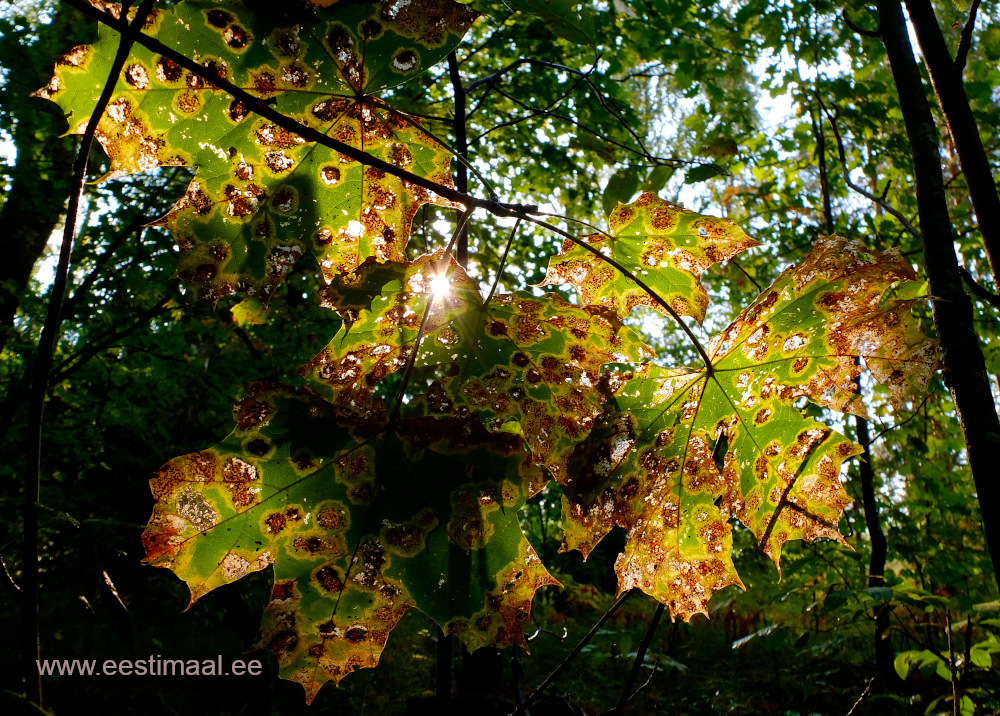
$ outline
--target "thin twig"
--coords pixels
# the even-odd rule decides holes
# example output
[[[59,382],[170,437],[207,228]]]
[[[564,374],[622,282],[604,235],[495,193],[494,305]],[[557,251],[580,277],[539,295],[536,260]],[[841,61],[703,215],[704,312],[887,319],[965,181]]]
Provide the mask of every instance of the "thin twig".
[[[762,293],[763,289],[761,285],[742,267],[735,258],[729,258],[729,262],[737,267],[743,274],[755,287],[758,291],[758,293]]]
[[[991,292],[977,282],[968,270],[963,266],[959,266],[958,270],[964,281],[970,288],[974,295],[995,308],[1000,309],[1000,296]]]
[[[861,694],[851,708],[847,713],[846,716],[852,716],[857,708],[869,693],[874,682],[876,677],[872,677],[868,682],[865,688]]]
[[[665,605],[660,602],[639,646],[632,667],[614,711],[615,714],[619,714],[632,697],[632,690],[643,663],[646,652],[655,634],[656,629],[665,609]]]
[[[846,8],[842,11],[842,17],[846,25],[854,32],[859,35],[870,38],[880,38],[881,36],[880,28],[876,28],[876,30],[866,30],[855,24],[849,17]]]
[[[873,202],[895,218],[903,225],[912,236],[919,239],[922,234],[907,220],[905,216],[886,201],[886,197],[889,187],[888,182],[880,197],[872,194],[852,181],[846,159],[844,144],[834,117],[829,111],[817,93],[817,100],[822,110],[827,117],[829,121],[836,140],[840,161],[846,182],[848,187]]]
[[[559,70],[580,77],[593,90],[601,106],[613,116],[618,122],[631,136],[643,153],[648,155],[645,145],[639,135],[629,126],[627,122],[617,109],[604,96],[602,90],[589,78],[597,64],[596,61],[592,68],[586,72],[555,63],[531,58],[521,58],[494,74],[473,82],[466,86],[467,93],[484,84],[493,85],[500,77],[521,65],[528,64]]]
[[[952,635],[952,624],[950,616],[950,610],[944,615],[948,648],[948,664],[952,689],[953,711],[953,716],[959,716],[959,707],[960,701],[959,697],[958,680],[956,674],[956,669],[954,647]]]
[[[497,270],[497,272],[489,293],[483,305],[484,307],[488,306],[500,282],[509,252],[522,219],[518,219],[512,228]]]
[[[636,589],[631,589],[619,597],[576,646],[564,659],[560,664],[526,699],[523,706],[517,709],[511,716],[524,716],[525,711],[544,691],[547,687],[557,679],[573,661],[607,621],[622,605]]]

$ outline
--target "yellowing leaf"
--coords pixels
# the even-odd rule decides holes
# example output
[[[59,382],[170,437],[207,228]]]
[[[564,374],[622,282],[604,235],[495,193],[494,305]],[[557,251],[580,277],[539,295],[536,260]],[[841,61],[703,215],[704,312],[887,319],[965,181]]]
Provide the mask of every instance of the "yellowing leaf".
[[[326,278],[355,267],[371,256],[380,261],[403,260],[413,215],[422,203],[441,201],[424,190],[253,116],[243,103],[166,58],[136,44],[96,134],[112,162],[112,176],[168,165],[195,165],[199,170],[184,196],[161,222],[172,230],[183,253],[178,274],[212,301],[236,290],[266,300],[297,259],[310,251],[320,263]],[[198,61],[214,75],[226,79],[303,124],[398,167],[450,187],[450,153],[421,130],[418,120],[405,119],[375,98],[379,92],[409,80],[448,54],[477,15],[453,0],[421,0],[342,4],[327,10],[300,9],[295,21],[252,13],[240,3],[224,4],[193,0],[153,13],[145,31],[168,46],[184,47],[197,35]],[[85,128],[118,46],[117,32],[102,26],[97,44],[72,50],[61,62],[49,88],[41,91],[70,113],[70,132],[79,133]]]
[[[335,404],[367,416],[385,411],[373,389],[387,375],[401,370],[411,358],[419,335],[422,339],[413,365],[437,368],[437,379],[409,411],[444,417],[478,415],[491,431],[501,431],[508,420],[517,422],[537,463],[548,468],[558,480],[566,479],[565,460],[575,445],[583,439],[603,407],[602,366],[609,363],[634,362],[651,357],[652,352],[612,315],[598,307],[579,308],[552,294],[536,297],[529,294],[500,295],[485,305],[474,283],[452,259],[439,254],[424,256],[407,265],[370,266],[336,282],[329,293],[333,300],[349,302],[351,321],[302,372]],[[436,297],[428,311],[432,279],[446,269],[452,287],[447,295]],[[367,309],[354,313],[367,294],[373,296]]]
[[[337,682],[357,667],[374,667],[392,629],[409,607],[419,608],[472,648],[525,642],[522,630],[536,589],[557,583],[546,571],[520,529],[516,513],[540,477],[517,435],[487,432],[477,420],[406,419],[384,433],[334,409],[311,392],[258,383],[238,408],[236,430],[217,447],[168,461],[150,483],[157,503],[143,538],[149,564],[171,569],[190,586],[192,602],[216,587],[273,564],[275,579],[258,646],[275,651],[284,677],[302,684],[310,701],[326,681]]]
[[[616,207],[609,216],[610,236],[595,234],[584,238],[589,245],[631,272],[653,290],[681,316],[691,316],[701,321],[708,305],[708,297],[698,278],[712,264],[729,259],[741,251],[759,245],[730,220],[703,216],[669,203],[650,193],[643,193],[636,202]],[[569,283],[577,288],[584,303],[603,306],[619,315],[626,315],[636,306],[645,305],[667,313],[649,294],[598,256],[567,239],[558,256],[551,259],[543,285]]]
[[[628,530],[629,540],[616,565],[620,591],[636,586],[661,600],[686,621],[695,613],[705,613],[712,592],[740,582],[732,563],[730,515],[745,523],[777,565],[783,543],[791,539],[841,539],[836,523],[849,500],[838,478],[842,461],[860,452],[860,447],[799,412],[792,400],[804,396],[821,405],[861,413],[862,408],[853,391],[859,371],[854,359],[862,358],[875,378],[886,383],[896,401],[922,388],[937,364],[935,345],[918,333],[908,312],[913,301],[881,300],[892,283],[912,278],[911,268],[894,252],[870,253],[860,243],[824,236],[801,266],[788,269],[709,346],[710,369],[648,369],[626,383],[614,396],[618,412],[606,415],[570,460],[573,477],[563,508],[568,525],[564,549],[578,548],[586,555],[615,524]]]

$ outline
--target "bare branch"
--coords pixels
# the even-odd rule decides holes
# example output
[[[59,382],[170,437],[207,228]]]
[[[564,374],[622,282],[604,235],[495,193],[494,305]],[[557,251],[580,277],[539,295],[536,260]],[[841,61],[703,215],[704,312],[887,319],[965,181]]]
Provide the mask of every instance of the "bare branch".
[[[817,100],[822,110],[829,120],[837,145],[838,153],[846,184],[853,190],[876,204],[899,221],[913,237],[920,239],[921,234],[906,218],[903,214],[890,205],[886,200],[889,184],[887,183],[880,196],[872,194],[852,181],[846,159],[844,144],[834,117],[817,94]]]
[[[963,279],[972,291],[974,295],[995,308],[1000,309],[1000,296],[991,292],[979,284],[965,267],[959,266],[958,270]]]
[[[876,39],[881,37],[880,28],[876,28],[876,30],[866,30],[855,24],[849,17],[846,8],[842,11],[842,17],[847,27],[857,34],[862,36]]]
[[[954,62],[957,71],[960,76],[964,69],[967,61],[967,57],[971,47],[972,37],[973,32],[978,9],[982,0],[973,0],[970,10],[968,19],[962,31]]]

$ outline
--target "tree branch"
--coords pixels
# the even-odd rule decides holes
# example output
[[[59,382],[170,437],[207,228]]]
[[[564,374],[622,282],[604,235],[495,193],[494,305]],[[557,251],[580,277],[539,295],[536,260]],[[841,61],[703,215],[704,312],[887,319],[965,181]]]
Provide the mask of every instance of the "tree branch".
[[[606,622],[637,589],[633,588],[621,595],[615,602],[593,626],[590,630],[564,659],[557,668],[546,677],[540,685],[528,696],[523,705],[516,710],[512,716],[523,716],[530,705],[541,696],[545,689],[559,677],[603,626]]]
[[[955,148],[961,170],[965,176],[968,191],[986,255],[995,283],[1000,286],[1000,196],[993,174],[993,168],[983,146],[978,124],[972,110],[961,74],[952,59],[933,6],[929,0],[905,0],[910,20],[915,30],[923,57]]]
[[[150,50],[167,58],[243,103],[246,108],[278,126],[307,140],[334,150],[366,166],[374,167],[390,175],[432,192],[446,199],[471,207],[485,210],[497,216],[525,219],[534,207],[478,198],[399,167],[337,140],[274,109],[269,102],[258,98],[178,51],[147,35],[140,33],[135,37],[135,42]],[[103,23],[114,26],[117,21],[109,14],[92,6],[85,0],[62,0],[62,2]],[[374,106],[379,107],[380,102],[367,98]]]
[[[879,26],[874,30],[866,30],[855,24],[849,17],[846,8],[843,9],[841,15],[847,27],[860,36],[877,39],[881,37],[881,30]]]
[[[632,690],[642,665],[647,650],[652,640],[659,622],[665,610],[665,605],[660,602],[638,648],[633,664],[613,714],[620,714],[633,695]]]
[[[912,236],[919,239],[921,235],[919,231],[907,220],[905,216],[886,201],[886,196],[891,183],[887,183],[881,194],[877,196],[869,192],[852,181],[846,159],[844,144],[836,123],[835,118],[827,109],[821,98],[817,94],[817,100],[822,110],[829,120],[837,145],[838,153],[846,184],[853,190],[876,204],[899,221]]]
[[[960,76],[962,74],[966,65],[968,54],[971,48],[972,36],[978,9],[982,0],[973,0],[970,10],[968,19],[962,31],[954,62],[956,70]]]
[[[1000,309],[1000,296],[991,292],[979,284],[965,267],[959,266],[958,270],[966,284],[967,284],[975,296],[995,308]]]

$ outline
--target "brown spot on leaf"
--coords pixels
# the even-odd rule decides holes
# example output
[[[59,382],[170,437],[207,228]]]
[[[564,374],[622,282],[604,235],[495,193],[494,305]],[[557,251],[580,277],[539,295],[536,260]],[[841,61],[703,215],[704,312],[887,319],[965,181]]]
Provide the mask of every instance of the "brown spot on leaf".
[[[200,98],[197,92],[189,90],[185,90],[178,93],[175,98],[175,103],[178,110],[185,114],[191,114],[198,111],[202,105]]]
[[[329,98],[320,102],[313,106],[312,111],[313,116],[324,122],[331,122],[341,115],[351,102],[342,98]]]
[[[266,529],[269,534],[278,534],[285,528],[287,520],[285,516],[281,512],[271,514],[264,520]]]
[[[226,44],[233,50],[238,51],[246,47],[251,42],[251,36],[247,30],[237,25],[234,25],[227,28],[223,33],[223,38]]]
[[[208,10],[207,19],[209,24],[216,28],[225,28],[236,20],[229,12],[219,9]]]
[[[233,122],[238,123],[242,121],[249,113],[249,109],[239,100],[233,99],[227,110],[227,114]]]
[[[157,61],[155,67],[155,72],[157,80],[164,84],[169,84],[177,82],[182,78],[183,72],[183,68],[175,62],[165,57],[160,57]]]
[[[329,593],[340,593],[345,587],[344,575],[342,571],[331,565],[325,565],[315,572],[316,581]]]
[[[337,184],[341,178],[341,174],[338,168],[331,166],[324,166],[321,170],[322,179],[327,186],[331,186]]]
[[[383,26],[379,21],[374,18],[370,18],[364,21],[363,21],[360,27],[361,36],[366,42],[374,39],[383,33]]]
[[[148,89],[150,82],[146,68],[139,64],[132,64],[124,70],[126,83],[138,90],[144,90]]]
[[[357,624],[348,628],[345,633],[345,638],[349,641],[356,644],[365,640],[368,634],[368,629],[365,625]]]

